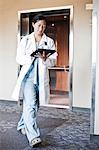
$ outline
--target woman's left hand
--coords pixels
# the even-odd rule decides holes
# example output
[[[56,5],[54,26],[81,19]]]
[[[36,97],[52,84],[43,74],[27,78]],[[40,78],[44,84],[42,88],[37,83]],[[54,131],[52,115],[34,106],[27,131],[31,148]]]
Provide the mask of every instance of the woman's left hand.
[[[46,60],[50,55],[50,53],[46,55],[45,51],[43,51],[42,55],[39,51],[34,57],[38,57],[42,59],[43,61],[47,61]]]

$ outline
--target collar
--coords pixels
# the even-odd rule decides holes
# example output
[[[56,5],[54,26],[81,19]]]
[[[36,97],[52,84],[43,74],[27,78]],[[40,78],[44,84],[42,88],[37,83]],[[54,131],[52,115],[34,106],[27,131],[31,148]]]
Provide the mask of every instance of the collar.
[[[46,33],[44,33],[39,44],[39,46],[40,46],[46,42],[47,42],[47,36],[44,34]],[[32,32],[29,36],[28,34],[28,39],[31,39],[33,43],[34,42],[35,42],[34,32]]]

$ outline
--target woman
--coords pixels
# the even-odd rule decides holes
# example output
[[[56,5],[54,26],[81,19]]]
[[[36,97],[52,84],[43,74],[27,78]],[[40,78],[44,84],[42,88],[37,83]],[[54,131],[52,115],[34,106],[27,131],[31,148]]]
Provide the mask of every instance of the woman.
[[[23,112],[20,120],[18,124],[17,130],[26,135],[29,142],[30,146],[32,146],[36,145],[41,142],[40,133],[38,126],[37,128],[36,118],[36,114],[38,110],[39,106],[39,100],[41,105],[45,102],[43,101],[48,101],[49,97],[49,82],[48,71],[48,67],[54,66],[57,54],[55,53],[50,56],[44,54],[46,53],[40,54],[39,52],[36,56],[34,55],[33,57],[33,52],[40,48],[41,49],[51,49],[55,50],[55,45],[53,40],[47,36],[46,36],[44,32],[46,28],[46,19],[43,15],[39,14],[40,15],[36,15],[33,19],[32,25],[34,29],[34,33],[33,31],[30,35],[25,36],[21,41],[18,47],[17,52],[16,61],[17,59],[18,64],[22,65],[22,66],[19,77],[18,76],[17,84],[13,93],[13,98],[17,100],[19,99],[21,93],[21,97],[23,92]]]

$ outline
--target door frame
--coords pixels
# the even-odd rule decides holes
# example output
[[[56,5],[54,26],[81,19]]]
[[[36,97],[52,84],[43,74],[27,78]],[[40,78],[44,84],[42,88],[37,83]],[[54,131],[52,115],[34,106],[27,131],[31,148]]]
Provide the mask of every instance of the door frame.
[[[97,12],[93,11],[92,16],[92,64],[91,69],[92,81],[92,85],[91,89],[92,93],[91,98],[91,110],[90,125],[90,132],[91,138],[95,133],[95,120],[96,118],[95,119],[96,108],[95,110],[96,104],[96,56],[97,48],[97,44],[98,40],[97,42],[98,27],[98,16]]]
[[[54,105],[46,104],[45,102],[44,106],[58,107],[61,108],[68,108],[72,109],[73,97],[73,52],[74,54],[73,49],[74,46],[73,41],[73,5],[69,5],[65,6],[53,7],[44,8],[40,8],[34,9],[24,10],[18,11],[18,31],[17,40],[17,44],[19,44],[21,37],[21,14],[24,13],[38,12],[43,11],[48,11],[59,10],[66,9],[70,9],[70,25],[69,29],[70,27],[69,38],[69,84],[68,82],[69,86],[68,84],[69,88],[69,106],[58,105]]]

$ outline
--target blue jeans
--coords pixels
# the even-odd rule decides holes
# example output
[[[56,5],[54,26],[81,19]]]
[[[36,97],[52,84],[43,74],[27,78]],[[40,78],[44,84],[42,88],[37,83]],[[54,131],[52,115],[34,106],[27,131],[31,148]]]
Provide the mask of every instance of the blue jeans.
[[[24,92],[23,107],[23,111],[20,121],[19,120],[17,130],[19,130],[23,128],[25,128],[27,139],[28,137],[29,142],[31,142],[31,140],[39,136],[40,136],[40,132],[38,127],[37,126],[36,120],[36,116],[39,106],[39,96],[38,85],[33,83],[33,82],[32,78],[27,78],[26,80],[25,78]]]

